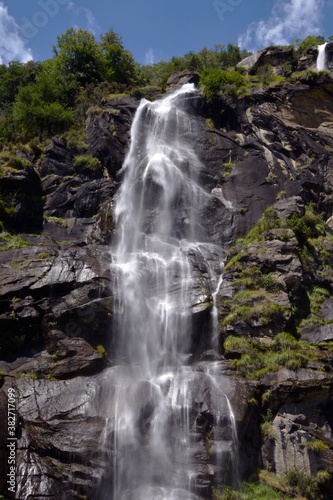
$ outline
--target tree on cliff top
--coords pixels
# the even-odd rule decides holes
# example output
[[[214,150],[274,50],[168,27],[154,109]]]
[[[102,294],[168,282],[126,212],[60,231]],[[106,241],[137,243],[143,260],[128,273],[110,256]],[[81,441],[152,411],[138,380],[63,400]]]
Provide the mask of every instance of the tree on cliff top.
[[[309,49],[314,46],[321,45],[325,43],[325,38],[321,36],[308,35],[303,41],[300,39],[296,39],[294,43],[298,53],[301,54],[306,54]]]
[[[72,77],[79,87],[83,87],[88,83],[92,83],[97,84],[103,79],[103,60],[102,49],[100,45],[95,39],[94,35],[85,30],[80,29],[76,30],[70,28],[62,35],[57,37],[57,46],[53,46],[53,50],[56,57],[56,62],[62,70],[64,75]]]
[[[111,28],[105,35],[101,37],[100,48],[101,46],[103,57],[103,72],[105,80],[109,82],[116,82],[131,85],[136,82],[137,78],[136,69],[136,63],[131,53],[125,49],[122,41],[122,37]]]

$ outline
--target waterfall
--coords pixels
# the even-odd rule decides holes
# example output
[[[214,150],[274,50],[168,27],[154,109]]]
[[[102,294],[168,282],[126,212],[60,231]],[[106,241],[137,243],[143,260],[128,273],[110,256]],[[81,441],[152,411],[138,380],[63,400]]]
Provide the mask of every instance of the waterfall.
[[[329,69],[328,68],[327,58],[326,49],[327,42],[323,44],[318,46],[317,66],[317,71],[321,71]]]
[[[124,177],[114,210],[117,233],[111,249],[113,274],[116,280],[114,332],[117,366],[113,367],[110,394],[108,428],[105,432],[105,440],[113,439],[112,478],[98,498],[117,500],[194,500],[207,497],[208,480],[202,479],[204,475],[197,457],[204,453],[209,434],[207,425],[199,415],[211,415],[211,425],[217,429],[223,424],[226,428],[223,438],[218,438],[223,445],[218,453],[228,461],[233,434],[234,420],[229,401],[223,393],[223,377],[212,376],[197,363],[191,363],[191,351],[193,340],[194,314],[209,301],[213,304],[210,326],[217,330],[217,315],[216,296],[221,283],[225,252],[208,234],[205,217],[205,208],[214,200],[230,210],[230,205],[224,199],[220,187],[211,193],[204,190],[199,181],[202,165],[195,151],[198,132],[198,122],[190,113],[199,96],[193,84],[188,84],[173,93],[153,103],[143,99],[138,108],[132,124],[130,147],[123,166]],[[210,290],[203,289],[201,272],[211,284]],[[215,466],[222,466],[219,458]]]

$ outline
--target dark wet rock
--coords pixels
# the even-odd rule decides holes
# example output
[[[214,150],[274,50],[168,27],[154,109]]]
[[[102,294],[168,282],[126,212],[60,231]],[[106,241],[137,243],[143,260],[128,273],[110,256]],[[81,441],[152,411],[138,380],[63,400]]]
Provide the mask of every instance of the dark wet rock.
[[[110,101],[102,108],[100,113],[91,112],[87,128],[88,140],[88,153],[98,158],[112,179],[116,179],[117,172],[121,169],[124,159],[129,140],[129,133],[132,120],[136,109],[138,105],[138,101],[135,98],[125,97],[120,99]]]
[[[92,228],[88,237],[88,242],[91,243],[96,242],[94,243],[108,244],[110,243],[113,226],[113,220],[112,203],[113,202],[109,201],[104,202],[99,211]]]
[[[90,344],[80,337],[70,338],[59,332],[57,338],[53,335],[52,340],[52,345],[48,342],[49,351],[45,350],[30,349],[25,351],[26,356],[18,357],[12,362],[0,361],[0,368],[5,374],[9,373],[15,377],[19,377],[32,376],[38,378],[50,380],[74,378],[79,375],[91,375],[99,372],[104,369],[107,363],[107,357],[98,353]],[[51,333],[48,338],[51,338]]]
[[[326,51],[327,59],[328,69],[331,73],[333,70],[333,44],[332,42],[328,42],[326,46]]]
[[[67,150],[66,145],[62,140],[57,137],[54,137],[51,142],[41,163],[39,167],[40,176],[44,177],[52,175],[56,175],[62,177],[70,176],[74,174],[73,159],[73,155]]]
[[[9,228],[18,232],[22,231],[29,232],[40,232],[42,228],[43,214],[43,195],[41,181],[37,172],[32,166],[28,166],[27,168],[15,171],[13,168],[5,169],[0,179],[0,194],[2,201],[0,212],[1,221]],[[8,213],[6,209],[13,211]]]
[[[43,230],[43,236],[47,238],[51,241],[61,242],[66,241],[73,243],[80,244],[90,242],[91,236],[95,222],[95,218],[81,218],[71,217],[73,218],[66,217],[66,219],[59,218],[59,220],[55,220],[48,218],[44,219]]]
[[[115,184],[105,179],[96,179],[84,182],[80,177],[74,177],[64,181],[53,191],[49,195],[45,204],[45,212],[46,216],[70,218],[88,218],[97,215],[100,206],[105,200],[113,195],[115,190]]]
[[[110,258],[107,248],[94,249],[75,247],[62,250],[59,244],[47,240],[49,245],[41,247],[35,246],[19,249],[11,253],[0,252],[3,279],[1,288],[0,315],[1,332],[0,345],[5,364],[2,369],[7,373],[12,371],[18,373],[34,371],[44,376],[52,371],[52,364],[58,377],[65,378],[79,373],[100,370],[104,362],[94,349],[101,344],[105,350],[110,343],[110,320],[112,316],[112,300],[110,288]],[[48,361],[42,353],[46,346],[53,357],[60,355],[67,360],[57,365],[52,362],[47,366]],[[20,361],[16,367],[12,364],[15,360],[15,354]],[[34,357],[40,351],[41,360]],[[35,345],[35,353],[31,351]]]

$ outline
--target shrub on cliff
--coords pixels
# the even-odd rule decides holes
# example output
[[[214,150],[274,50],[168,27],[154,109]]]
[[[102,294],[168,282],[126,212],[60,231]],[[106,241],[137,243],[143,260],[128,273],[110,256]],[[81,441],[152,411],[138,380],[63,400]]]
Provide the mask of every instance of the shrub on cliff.
[[[302,42],[299,38],[295,42],[298,54],[306,54],[311,47],[325,43],[325,38],[321,36],[308,35]]]
[[[18,131],[24,131],[28,137],[42,136],[44,132],[49,135],[63,131],[71,125],[74,119],[72,111],[64,108],[60,103],[47,96],[43,97],[43,90],[41,84],[30,84],[20,90],[18,96],[13,108],[13,116],[14,122]]]
[[[222,93],[225,88],[229,86],[233,86],[236,90],[246,85],[246,80],[243,75],[236,71],[228,71],[222,70],[218,68],[209,68],[204,70],[201,74],[200,79],[200,86],[206,96],[208,101],[212,101],[216,96]]]
[[[92,171],[93,172],[98,172],[102,170],[102,165],[99,159],[90,155],[77,155],[74,159],[74,164],[75,170],[79,171],[82,170],[86,172]]]

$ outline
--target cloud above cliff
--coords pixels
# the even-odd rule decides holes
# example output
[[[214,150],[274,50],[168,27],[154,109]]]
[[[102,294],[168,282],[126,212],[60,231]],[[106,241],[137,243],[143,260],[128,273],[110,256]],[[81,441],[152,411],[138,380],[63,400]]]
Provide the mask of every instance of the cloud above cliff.
[[[87,28],[86,29],[90,32],[95,35],[99,28],[96,22],[93,12],[89,9],[84,7],[78,6],[73,2],[69,2],[67,8],[67,10],[73,12],[78,20],[84,17]],[[75,24],[73,28],[79,28],[79,24]]]
[[[322,16],[322,12],[324,5],[324,0],[292,0],[288,1],[282,0],[275,0],[271,15],[267,20],[261,20],[250,24],[245,33],[241,34],[238,39],[238,44],[243,48],[254,51],[261,49],[273,43],[284,45],[291,43],[296,38],[300,38],[304,39],[308,34],[320,34]]]
[[[146,52],[145,57],[145,65],[153,65],[154,63],[154,53],[152,48],[151,48]]]
[[[22,62],[26,62],[33,59],[31,50],[26,47],[24,40],[20,37],[19,27],[14,18],[8,13],[8,9],[3,2],[0,2],[0,64],[6,64],[10,61],[14,60],[18,60]]]

